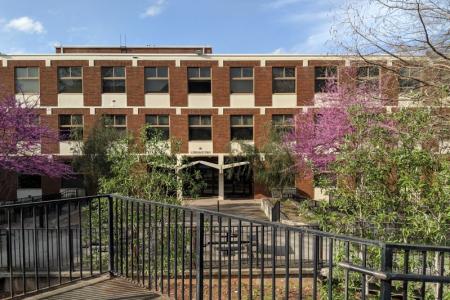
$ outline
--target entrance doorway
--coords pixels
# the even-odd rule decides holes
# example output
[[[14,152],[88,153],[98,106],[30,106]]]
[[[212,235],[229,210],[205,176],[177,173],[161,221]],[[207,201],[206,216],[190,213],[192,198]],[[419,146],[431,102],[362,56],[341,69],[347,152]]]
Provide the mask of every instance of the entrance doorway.
[[[203,164],[200,162],[187,168],[186,167],[186,171],[194,173],[195,172],[199,172],[203,186],[199,193],[199,197],[217,197],[219,193],[218,180],[219,182],[219,170]],[[193,157],[188,159],[187,163],[193,163],[197,161],[203,161],[212,163],[217,164],[219,159],[216,157]]]
[[[224,198],[246,198],[253,197],[253,173],[249,169],[248,165],[238,166],[224,170]],[[225,164],[232,162],[225,158],[225,159]]]

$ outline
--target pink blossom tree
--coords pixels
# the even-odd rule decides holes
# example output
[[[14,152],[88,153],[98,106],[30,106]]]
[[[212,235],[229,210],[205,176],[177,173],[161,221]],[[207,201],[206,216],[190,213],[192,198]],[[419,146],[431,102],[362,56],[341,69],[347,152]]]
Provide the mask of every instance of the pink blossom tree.
[[[71,168],[66,164],[57,160],[51,155],[41,154],[41,141],[49,142],[58,141],[58,134],[45,125],[40,123],[37,105],[29,101],[19,101],[13,96],[7,96],[0,100],[0,171],[5,172],[10,172],[33,175],[43,175],[51,177],[60,177],[71,173]]]

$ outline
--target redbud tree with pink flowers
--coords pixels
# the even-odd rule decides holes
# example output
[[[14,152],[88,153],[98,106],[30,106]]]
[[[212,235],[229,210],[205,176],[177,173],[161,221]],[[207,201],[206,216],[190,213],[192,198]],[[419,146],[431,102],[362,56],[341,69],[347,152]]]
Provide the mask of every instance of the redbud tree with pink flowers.
[[[386,103],[379,89],[368,84],[348,85],[342,84],[338,86],[330,84],[316,102],[316,108],[298,114],[295,119],[296,130],[284,136],[284,143],[293,154],[297,169],[311,169],[315,176],[315,184],[325,190],[330,197],[330,201],[323,201],[312,213],[324,230],[398,242],[413,242],[442,244],[448,241],[448,231],[450,227],[450,167],[446,147],[439,147],[445,137],[442,130],[442,124],[437,124],[436,111],[429,108],[386,109]]]
[[[48,143],[54,142],[58,140],[58,133],[40,121],[36,101],[20,100],[13,96],[8,96],[0,99],[0,172],[4,174],[9,174],[13,173],[33,175],[43,175],[51,177],[59,177],[71,174],[71,167],[58,160],[52,155],[41,153],[41,143],[44,141]]]

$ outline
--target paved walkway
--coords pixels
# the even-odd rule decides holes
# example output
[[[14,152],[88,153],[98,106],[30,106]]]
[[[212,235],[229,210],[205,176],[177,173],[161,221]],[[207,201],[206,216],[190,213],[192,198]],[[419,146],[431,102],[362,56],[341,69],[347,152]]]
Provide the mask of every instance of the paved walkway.
[[[67,300],[75,299],[108,300],[123,300],[127,299],[138,300],[150,300],[169,299],[142,287],[135,285],[127,280],[120,278],[109,278],[109,274],[101,277],[89,280],[81,281],[77,283],[48,292],[36,295],[25,299],[32,300],[44,299],[53,300],[58,300],[62,299]]]
[[[216,198],[207,198],[207,199],[185,200],[184,205],[213,211],[217,211],[217,203],[219,203],[219,210],[220,212],[253,219],[267,221],[268,219],[260,208],[261,202],[259,199],[220,200]]]

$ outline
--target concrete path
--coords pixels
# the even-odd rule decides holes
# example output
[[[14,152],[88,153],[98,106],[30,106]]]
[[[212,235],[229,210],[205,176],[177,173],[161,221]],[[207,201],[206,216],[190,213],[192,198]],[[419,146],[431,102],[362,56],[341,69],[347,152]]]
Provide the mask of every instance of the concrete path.
[[[184,205],[212,211],[217,211],[219,202],[219,210],[220,212],[253,219],[258,220],[262,220],[267,221],[268,219],[260,208],[261,202],[259,199],[250,199],[228,200],[219,200],[216,198],[204,198],[206,199],[185,200]]]

